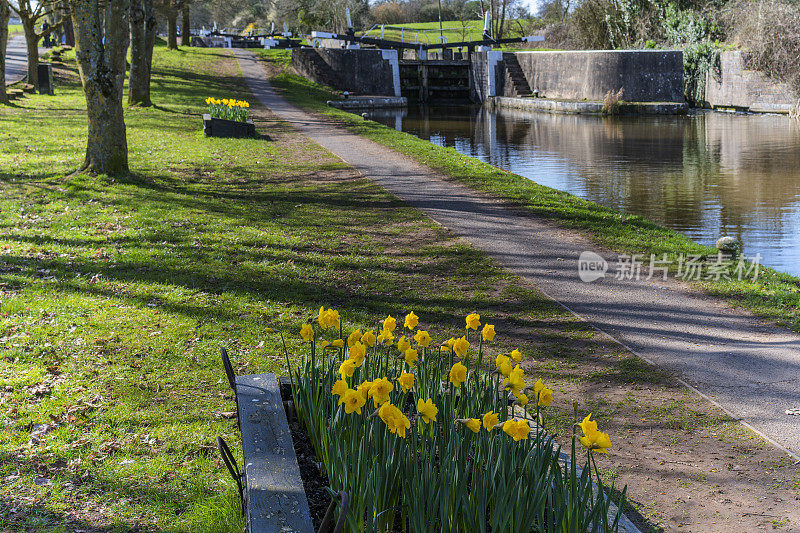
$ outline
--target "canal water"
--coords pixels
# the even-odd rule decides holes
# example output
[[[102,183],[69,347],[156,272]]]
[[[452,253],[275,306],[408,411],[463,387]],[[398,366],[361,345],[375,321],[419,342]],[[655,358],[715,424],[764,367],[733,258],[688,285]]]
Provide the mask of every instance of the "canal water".
[[[733,235],[743,241],[746,255],[762,254],[762,264],[800,276],[800,123],[785,116],[704,112],[682,116],[611,117],[541,113],[513,110],[490,111],[479,107],[434,106],[369,113],[371,119],[468,155],[549,186],[624,212],[636,214],[688,235],[695,241],[712,246],[720,235]]]

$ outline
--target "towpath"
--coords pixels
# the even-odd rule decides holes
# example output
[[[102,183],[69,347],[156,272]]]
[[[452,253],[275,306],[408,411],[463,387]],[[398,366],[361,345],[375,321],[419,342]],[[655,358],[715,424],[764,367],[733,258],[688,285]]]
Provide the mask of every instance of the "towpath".
[[[6,57],[6,64],[5,83],[8,85],[22,80],[27,75],[27,54],[25,40],[22,35],[16,35],[8,41]]]
[[[610,276],[593,283],[583,283],[578,276],[578,257],[584,250],[599,253],[613,266],[618,256],[600,248],[580,233],[560,228],[531,214],[503,207],[499,202],[456,183],[401,154],[335,126],[322,118],[310,115],[289,104],[270,87],[265,72],[251,51],[235,50],[242,72],[255,96],[281,118],[397,196],[501,262],[509,270],[533,283],[543,292],[645,360],[673,371],[686,383],[766,438],[800,460],[800,416],[788,416],[785,410],[800,407],[800,335],[772,325],[726,303],[704,295],[675,280],[617,280]]]

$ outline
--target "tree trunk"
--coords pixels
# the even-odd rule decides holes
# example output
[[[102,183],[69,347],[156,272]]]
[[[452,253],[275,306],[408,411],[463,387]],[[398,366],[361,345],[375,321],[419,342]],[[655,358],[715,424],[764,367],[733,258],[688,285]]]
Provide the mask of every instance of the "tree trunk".
[[[497,35],[496,39],[502,39],[504,34],[505,24],[506,8],[510,0],[502,0],[502,9],[499,22],[499,26]]]
[[[129,42],[129,22],[130,0],[115,0],[106,4],[104,18],[99,5],[102,0],[70,0],[76,40],[76,55],[87,104],[88,134],[86,158],[80,170],[113,175],[128,173],[128,154],[126,132],[122,102],[127,50]]]
[[[190,10],[189,3],[185,2],[182,8],[181,38],[181,46],[191,46],[190,25]]]
[[[27,21],[23,20],[23,26],[27,50],[27,61],[28,83],[38,90],[38,71],[39,57],[38,46],[40,38],[35,29],[35,20]]]
[[[75,42],[73,26],[71,18],[67,17],[63,22],[64,44],[74,47],[75,46]]]
[[[6,90],[5,76],[6,66],[6,55],[8,36],[8,24],[10,16],[10,10],[7,3],[3,0],[0,0],[0,104],[8,103],[8,98]]]
[[[137,105],[145,107],[152,105],[150,88],[152,59],[155,37],[156,23],[153,0],[132,0],[130,25],[131,29],[131,59],[128,102],[131,105]]]
[[[177,11],[169,5],[167,8],[167,16],[168,34],[167,49],[174,50],[178,48],[177,37]]]

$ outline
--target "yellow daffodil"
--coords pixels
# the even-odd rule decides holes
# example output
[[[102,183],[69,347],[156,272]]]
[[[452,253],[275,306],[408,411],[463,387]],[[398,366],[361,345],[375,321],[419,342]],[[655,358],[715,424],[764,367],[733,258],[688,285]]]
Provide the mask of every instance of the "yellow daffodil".
[[[341,380],[336,381],[333,386],[331,390],[331,394],[342,397],[348,389],[348,384],[343,379],[339,379]],[[341,399],[340,402],[341,404]]]
[[[530,427],[526,420],[509,420],[504,423],[502,429],[506,433],[516,441],[527,439],[530,433]]]
[[[514,349],[510,354],[510,358],[515,362],[518,363],[521,361],[522,355],[520,351],[518,349]]]
[[[344,342],[343,339],[338,339],[336,340],[335,340],[330,343],[331,347],[336,348],[341,348],[344,346]]]
[[[455,338],[451,338],[442,345],[441,348],[443,351],[450,352],[453,350],[453,346],[455,342]]]
[[[397,380],[402,389],[404,393],[409,391],[413,387],[415,380],[414,374],[408,373],[401,373],[400,377]]]
[[[549,406],[553,400],[553,391],[544,385],[541,379],[538,379],[534,386],[534,390],[536,397],[538,401],[538,405],[545,407]]]
[[[415,366],[415,365],[418,360],[418,350],[410,348],[405,351],[404,355],[404,359],[407,364],[411,367]]]
[[[390,401],[390,394],[393,389],[392,383],[385,377],[374,380],[369,390],[369,396],[372,397],[375,407]]]
[[[355,412],[360,415],[361,413],[361,409],[366,402],[362,395],[353,389],[347,389],[344,393],[341,403],[344,403],[345,411],[348,414]]]
[[[370,389],[373,383],[372,381],[366,381],[362,383],[357,387],[357,391],[362,394],[362,395],[365,400],[368,399]]]
[[[579,425],[585,435],[579,439],[581,443],[590,450],[600,453],[608,453],[607,449],[611,447],[611,442],[608,434],[601,432],[597,429],[597,422],[591,420],[591,412]]]
[[[314,337],[314,331],[312,325],[305,323],[301,328],[300,332],[300,336],[306,341],[311,341]]]
[[[350,359],[353,360],[356,366],[361,366],[364,361],[366,352],[366,348],[361,342],[357,342],[350,346],[348,354]]]
[[[451,367],[449,374],[449,380],[455,387],[459,387],[462,383],[466,381],[467,377],[467,368],[462,363],[458,362]]]
[[[487,412],[482,418],[483,427],[488,431],[492,431],[492,430],[499,422],[499,418],[498,414],[497,414],[492,411]]]
[[[458,356],[462,358],[465,356],[470,346],[470,344],[464,336],[455,340],[452,346],[454,353]]]
[[[504,376],[508,377],[512,370],[511,361],[509,357],[502,355],[498,355],[495,360],[496,366],[499,372]]]
[[[410,422],[406,416],[396,407],[388,402],[383,404],[379,410],[379,415],[392,433],[395,433],[399,436],[404,438],[405,436],[406,429],[410,428]]]
[[[319,324],[323,330],[325,330],[331,327],[335,327],[339,326],[340,319],[338,311],[331,309],[325,310],[324,307],[320,307],[319,313],[317,319]]]
[[[362,337],[362,333],[360,329],[356,329],[349,335],[347,340],[348,346],[349,347],[350,347],[355,343],[361,341]]]
[[[476,313],[471,313],[466,318],[466,325],[467,329],[472,329],[477,331],[477,330],[480,325],[480,315]]]
[[[524,370],[517,365],[510,373],[508,377],[503,380],[502,386],[505,388],[510,388],[515,395],[519,394],[525,387],[524,374]]]
[[[409,349],[411,346],[410,342],[407,340],[405,336],[401,336],[397,344],[397,348],[401,353],[405,353],[405,351]]]
[[[435,422],[438,411],[438,409],[435,405],[431,399],[425,400],[424,402],[421,398],[417,400],[417,410],[423,421],[425,423]]]
[[[431,338],[427,331],[420,330],[414,335],[414,339],[418,345],[426,348],[429,346],[432,339]]]
[[[481,426],[481,420],[476,418],[470,418],[465,424],[469,429],[475,433],[479,433]]]
[[[319,347],[322,351],[323,350],[327,349],[330,345],[331,344],[330,341],[324,340],[322,340],[319,345]]]
[[[486,324],[482,330],[482,339],[485,341],[492,341],[495,336],[495,326],[490,324]]]
[[[389,331],[390,333],[394,331],[396,327],[396,319],[389,315],[383,322],[383,330],[385,331]]]
[[[368,347],[372,347],[376,344],[377,339],[372,330],[370,330],[363,334],[360,341]]]
[[[353,360],[347,359],[341,363],[339,369],[339,373],[342,377],[342,379],[351,377],[356,370],[357,366]]]
[[[404,327],[408,329],[412,330],[417,327],[418,323],[418,316],[412,311],[406,315],[404,322]]]
[[[377,342],[381,344],[390,344],[394,338],[393,334],[387,330],[383,330],[377,337]]]
[[[529,403],[529,399],[528,396],[522,393],[516,395],[518,405],[525,406]]]

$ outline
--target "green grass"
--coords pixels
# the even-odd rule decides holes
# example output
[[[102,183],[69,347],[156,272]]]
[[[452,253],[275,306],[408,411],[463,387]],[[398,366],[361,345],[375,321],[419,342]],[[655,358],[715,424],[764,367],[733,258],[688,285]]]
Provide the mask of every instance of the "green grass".
[[[0,109],[0,327],[0,422],[0,530],[58,531],[80,529],[186,531],[235,531],[239,526],[234,495],[212,444],[219,434],[239,450],[235,422],[214,415],[234,409],[217,350],[227,345],[239,373],[285,372],[278,336],[264,332],[268,326],[286,331],[291,353],[298,347],[297,326],[322,304],[340,309],[348,327],[376,324],[379,319],[414,309],[438,340],[463,328],[463,316],[474,310],[496,318],[499,328],[532,331],[544,324],[565,324],[564,339],[577,321],[498,267],[486,257],[358,175],[339,160],[274,120],[255,117],[270,139],[206,139],[201,132],[202,101],[209,96],[252,100],[228,51],[193,49],[171,52],[157,46],[153,84],[155,108],[126,110],[132,175],[124,178],[72,174],[82,161],[86,127],[84,98],[74,70],[66,81],[62,70],[55,97],[35,95]],[[32,440],[35,424],[54,424],[52,430]],[[519,335],[506,342],[522,343]]]
[[[393,24],[391,28],[409,28],[404,31],[393,29],[386,29],[383,34],[386,39],[422,42],[429,42],[433,44],[439,36],[439,22],[421,22],[417,23]],[[482,38],[484,20],[471,20],[469,21],[442,21],[445,36],[449,42],[453,42],[465,40],[478,40]],[[508,21],[504,38],[520,37],[528,34],[523,31],[525,21],[522,28],[515,20]],[[369,37],[380,37],[380,29],[376,28],[369,33]]]
[[[8,26],[9,30],[9,37],[19,34],[23,34],[24,33],[24,29],[22,25],[11,25],[11,24]]]
[[[698,244],[683,235],[635,215],[629,215],[545,186],[459,153],[453,148],[437,146],[429,142],[350,113],[328,107],[324,102],[339,97],[337,92],[283,71],[273,76],[272,81],[291,102],[308,110],[326,115],[356,133],[401,152],[477,190],[507,199],[519,206],[568,228],[588,231],[598,243],[620,253],[641,254],[648,259],[652,253],[659,258],[665,253],[673,259],[679,254],[714,255],[716,250]],[[800,331],[800,278],[765,268],[756,281],[723,280],[698,283],[708,293],[750,310],[761,316],[775,321],[796,331]],[[289,51],[261,51],[261,57],[280,65],[285,63]]]

